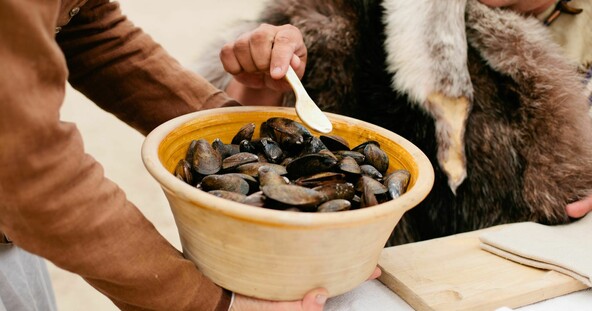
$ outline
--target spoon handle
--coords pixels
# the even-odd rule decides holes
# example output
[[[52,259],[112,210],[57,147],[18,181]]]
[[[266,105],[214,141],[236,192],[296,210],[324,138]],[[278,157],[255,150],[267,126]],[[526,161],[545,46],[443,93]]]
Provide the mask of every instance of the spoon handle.
[[[297,114],[302,121],[311,128],[322,133],[328,133],[332,131],[332,124],[325,114],[321,111],[314,101],[309,96],[297,75],[291,66],[289,66],[286,75],[287,80],[292,87],[296,96],[295,109]]]
[[[307,94],[307,93],[303,86],[301,81],[300,80],[292,67],[293,66],[289,66],[285,77],[286,79],[293,89],[296,96],[296,99],[300,98],[302,94]]]

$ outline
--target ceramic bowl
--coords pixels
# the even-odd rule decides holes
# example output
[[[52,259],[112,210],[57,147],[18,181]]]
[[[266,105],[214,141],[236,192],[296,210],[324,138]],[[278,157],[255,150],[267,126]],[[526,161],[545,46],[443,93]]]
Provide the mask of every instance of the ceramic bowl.
[[[172,173],[178,161],[184,156],[192,139],[206,138],[210,143],[217,137],[227,144],[243,125],[253,122],[257,125],[271,117],[286,117],[300,122],[293,108],[247,107],[233,107],[201,111],[173,119],[159,126],[148,135],[142,147],[142,157],[147,170],[160,184],[169,203],[178,229],[184,256],[194,262],[202,273],[220,286],[237,293],[268,300],[300,300],[307,291],[319,287],[327,288],[331,297],[351,290],[366,280],[375,268],[386,241],[402,215],[422,201],[430,191],[433,183],[433,169],[427,157],[413,144],[396,134],[377,126],[353,118],[327,113],[334,127],[332,134],[343,136],[352,147],[368,140],[377,140],[390,159],[389,171],[404,168],[410,171],[411,177],[407,192],[397,199],[368,208],[332,213],[301,213],[255,207],[223,199],[197,189],[176,178]],[[310,131],[315,137],[321,133]]]

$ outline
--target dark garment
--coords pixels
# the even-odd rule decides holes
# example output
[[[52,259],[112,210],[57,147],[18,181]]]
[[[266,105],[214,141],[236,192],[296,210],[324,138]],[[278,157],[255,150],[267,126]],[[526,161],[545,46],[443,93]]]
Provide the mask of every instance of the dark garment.
[[[74,124],[60,121],[60,108],[64,101],[66,81],[99,105],[144,134],[168,119],[197,110],[237,104],[202,78],[183,68],[147,35],[137,28],[121,14],[118,4],[104,0],[78,1],[62,1],[2,0],[0,5],[0,173],[0,228],[19,247],[50,260],[59,267],[80,275],[93,286],[106,295],[122,310],[228,310],[231,296],[209,280],[159,233],[113,182],[105,178],[101,165],[85,152],[80,134]]]

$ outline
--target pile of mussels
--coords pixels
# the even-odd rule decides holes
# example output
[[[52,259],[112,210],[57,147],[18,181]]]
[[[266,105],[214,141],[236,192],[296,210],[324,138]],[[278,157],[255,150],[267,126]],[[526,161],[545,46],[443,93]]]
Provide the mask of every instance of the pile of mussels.
[[[210,144],[205,138],[191,141],[185,159],[181,159],[173,172],[176,177],[197,188],[220,197],[250,205],[275,209],[308,212],[334,212],[369,207],[398,197],[405,192],[411,175],[407,170],[401,169],[384,176],[389,166],[389,158],[376,141],[367,141],[351,149],[346,139],[335,135],[326,135],[314,136],[300,123],[286,118],[274,117],[260,124],[260,138],[252,138],[256,127],[254,123],[246,124],[238,131],[229,144],[223,143],[220,139],[216,139]]]

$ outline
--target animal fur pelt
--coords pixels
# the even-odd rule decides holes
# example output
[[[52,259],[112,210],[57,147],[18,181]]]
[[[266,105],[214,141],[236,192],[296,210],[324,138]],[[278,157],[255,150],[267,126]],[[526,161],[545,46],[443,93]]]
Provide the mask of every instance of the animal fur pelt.
[[[310,94],[323,110],[351,116],[382,126],[406,138],[422,149],[432,162],[436,176],[434,187],[426,199],[402,218],[389,241],[390,245],[433,238],[510,222],[533,221],[548,224],[557,224],[569,221],[564,209],[565,205],[592,193],[592,123],[587,115],[587,100],[575,69],[567,63],[539,21],[504,10],[487,8],[476,0],[431,1],[425,0],[278,0],[269,2],[258,22],[295,25],[302,31],[309,53],[307,67],[303,82]],[[211,72],[223,77],[223,69],[219,66]]]

